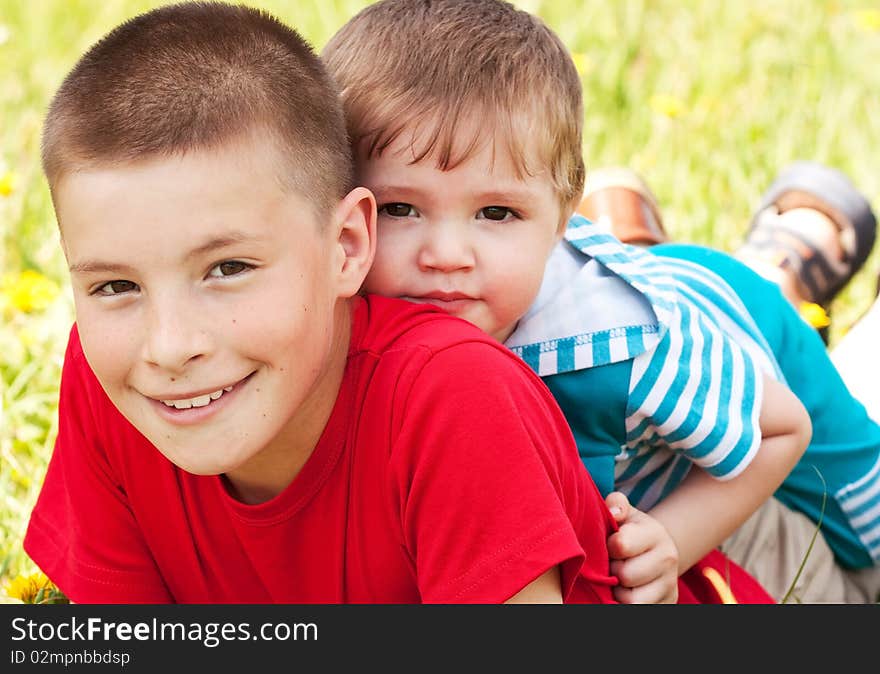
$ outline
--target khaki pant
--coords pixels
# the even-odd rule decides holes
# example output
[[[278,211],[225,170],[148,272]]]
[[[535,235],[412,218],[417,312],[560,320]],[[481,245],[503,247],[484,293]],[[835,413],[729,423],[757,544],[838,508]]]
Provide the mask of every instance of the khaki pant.
[[[816,525],[802,513],[789,509],[775,498],[771,498],[729,538],[722,544],[721,550],[758,580],[777,601],[782,601],[797,573],[816,530]],[[880,602],[880,566],[858,571],[846,570],[837,564],[831,550],[823,536],[818,534],[799,578],[786,603],[843,603],[870,604]]]

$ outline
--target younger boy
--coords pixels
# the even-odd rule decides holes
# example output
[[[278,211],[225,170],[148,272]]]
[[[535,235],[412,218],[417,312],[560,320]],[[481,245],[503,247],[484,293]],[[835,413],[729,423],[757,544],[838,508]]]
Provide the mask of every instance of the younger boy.
[[[125,22],[91,48],[68,75],[51,104],[44,132],[43,159],[71,272],[77,317],[63,367],[57,443],[24,543],[27,553],[75,603],[204,602],[613,602],[606,539],[615,526],[593,482],[583,469],[564,419],[546,388],[524,364],[478,330],[437,310],[397,300],[356,295],[374,255],[375,203],[368,190],[352,187],[352,167],[338,95],[316,56],[295,32],[264,13],[241,6],[190,2],[163,7]]]
[[[365,290],[438,306],[473,323],[512,348],[546,379],[566,412],[583,459],[605,494],[620,488],[668,532],[679,555],[679,574],[721,543],[772,494],[799,459],[810,437],[810,422],[801,404],[780,381],[757,331],[747,331],[748,316],[735,305],[703,309],[653,256],[627,249],[580,218],[565,227],[581,196],[584,174],[581,152],[582,105],[579,78],[562,43],[536,18],[496,0],[385,0],[364,9],[331,38],[322,55],[341,88],[360,181],[374,191],[380,208],[377,257],[365,283]],[[617,596],[626,601],[648,601],[668,559],[666,543],[645,548],[629,539],[637,527],[625,527],[609,542],[613,552],[626,560],[613,566],[624,588]],[[721,288],[722,300],[737,302],[728,289]]]

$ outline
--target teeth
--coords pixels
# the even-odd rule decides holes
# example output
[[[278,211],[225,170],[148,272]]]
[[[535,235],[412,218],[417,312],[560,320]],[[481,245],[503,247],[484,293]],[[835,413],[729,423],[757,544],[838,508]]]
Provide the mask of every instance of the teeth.
[[[166,406],[178,409],[189,409],[193,407],[202,407],[207,406],[211,402],[220,398],[224,393],[232,390],[233,386],[229,386],[209,394],[207,394],[189,399],[171,400],[164,400],[162,401]]]

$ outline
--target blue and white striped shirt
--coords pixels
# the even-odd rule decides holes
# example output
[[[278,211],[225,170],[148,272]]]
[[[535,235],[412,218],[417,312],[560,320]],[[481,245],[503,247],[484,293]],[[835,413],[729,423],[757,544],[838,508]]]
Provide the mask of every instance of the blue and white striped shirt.
[[[578,215],[570,222],[564,240],[552,255],[538,299],[506,343],[542,377],[632,360],[626,392],[625,438],[614,461],[614,488],[626,492],[634,506],[649,510],[683,480],[693,462],[721,480],[734,478],[750,463],[761,441],[759,419],[763,372],[781,379],[779,368],[756,325],[737,296],[720,278],[686,261],[661,258],[621,242]]]
[[[733,478],[747,467],[762,441],[759,423],[763,374],[788,384],[805,405],[813,422],[813,437],[807,451],[777,491],[778,499],[817,522],[822,518],[822,533],[845,566],[859,568],[880,563],[880,427],[846,388],[815,331],[806,325],[775,286],[726,254],[701,247],[669,244],[647,251],[623,243],[577,215],[549,260],[540,294],[506,343],[547,382],[569,422],[581,457],[604,495],[615,488],[625,492],[635,506],[648,511],[682,481],[693,464],[699,465],[720,480]]]

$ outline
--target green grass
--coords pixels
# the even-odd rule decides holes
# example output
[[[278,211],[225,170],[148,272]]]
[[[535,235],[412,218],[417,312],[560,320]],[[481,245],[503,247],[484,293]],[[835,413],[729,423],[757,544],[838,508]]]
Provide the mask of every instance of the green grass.
[[[851,175],[875,205],[880,205],[880,171],[876,170],[880,123],[880,15],[863,11],[861,2],[677,0],[530,0],[516,4],[542,16],[576,55],[582,67],[586,106],[584,148],[588,169],[613,164],[631,165],[645,176],[660,200],[672,237],[732,250],[742,239],[752,209],[778,169],[791,160],[805,158],[833,164]],[[48,192],[39,170],[38,153],[41,122],[48,99],[82,51],[119,21],[162,3],[145,0],[0,0],[0,176],[14,186],[7,196],[0,190],[0,276],[34,268],[59,285],[58,299],[45,310],[22,312],[0,305],[0,556],[0,578],[34,570],[21,549],[21,540],[54,440],[58,376],[66,338],[74,313]],[[366,1],[253,0],[299,29],[317,48]],[[833,307],[832,344],[873,299],[880,246]],[[664,115],[655,97],[668,97]]]

